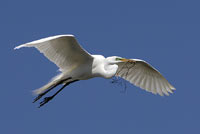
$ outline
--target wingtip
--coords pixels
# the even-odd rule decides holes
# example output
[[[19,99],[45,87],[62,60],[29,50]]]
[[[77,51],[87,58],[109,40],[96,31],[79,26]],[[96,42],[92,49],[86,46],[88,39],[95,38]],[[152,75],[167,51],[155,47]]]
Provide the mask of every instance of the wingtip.
[[[61,34],[63,35],[58,35],[52,36],[50,36],[55,38],[56,37],[66,37],[64,36],[71,37],[76,37],[72,34]]]
[[[176,90],[176,88],[174,86],[170,85],[171,90]]]
[[[25,46],[23,45],[18,45],[20,46],[16,46],[14,49],[14,50],[19,49]]]
[[[18,46],[14,48],[14,50],[19,49],[19,46]]]
[[[75,37],[73,34],[67,34],[67,36],[70,36]]]

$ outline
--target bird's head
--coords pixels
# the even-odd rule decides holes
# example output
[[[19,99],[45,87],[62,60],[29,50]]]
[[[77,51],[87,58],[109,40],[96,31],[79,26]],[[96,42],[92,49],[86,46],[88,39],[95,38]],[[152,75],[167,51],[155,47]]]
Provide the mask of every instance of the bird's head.
[[[110,56],[112,57],[107,57],[106,60],[111,64],[115,64],[121,62],[128,62],[130,60],[128,59],[117,56]]]

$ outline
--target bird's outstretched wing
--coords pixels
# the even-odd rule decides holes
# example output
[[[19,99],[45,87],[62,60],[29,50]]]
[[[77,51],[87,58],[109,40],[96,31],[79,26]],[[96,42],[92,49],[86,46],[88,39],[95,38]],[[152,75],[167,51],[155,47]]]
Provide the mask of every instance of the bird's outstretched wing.
[[[51,61],[56,64],[59,68],[59,70],[63,72],[66,71],[72,67],[77,66],[88,61],[92,59],[92,56],[80,46],[73,35],[59,35],[55,36],[49,37],[34,41],[29,43],[23,44],[14,48],[14,49],[18,49],[24,47],[34,47],[36,48],[42,53]]]
[[[137,59],[133,59],[126,61],[117,63],[118,65],[118,69],[116,75],[117,76],[121,77],[126,80],[135,85],[141,88],[146,90],[146,91],[161,95],[161,96],[165,95],[169,95],[169,93],[167,92],[174,93],[171,91],[176,89],[163,77],[159,71],[158,71],[145,61]]]

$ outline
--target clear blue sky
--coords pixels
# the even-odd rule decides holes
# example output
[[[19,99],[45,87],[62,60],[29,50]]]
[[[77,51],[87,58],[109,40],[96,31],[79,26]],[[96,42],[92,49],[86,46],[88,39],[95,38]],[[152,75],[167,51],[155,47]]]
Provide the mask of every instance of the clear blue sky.
[[[200,102],[199,73],[200,64],[199,62],[200,54],[200,14],[199,1],[171,0],[135,0],[129,1],[101,0],[97,1],[91,0],[75,0],[51,1],[36,0],[32,1],[24,0],[1,0],[0,5],[0,54],[1,66],[0,123],[0,133],[5,134],[10,134],[14,133],[23,134],[56,134],[54,133],[63,134],[136,134],[200,134]],[[31,91],[42,86],[58,73],[57,68],[54,64],[50,62],[34,48],[28,48],[15,51],[12,49],[16,46],[30,41],[58,34],[74,34],[85,49],[93,54],[101,54],[105,56],[110,56],[117,55],[128,58],[139,58],[148,61],[162,73],[176,89],[175,93],[168,97],[161,97],[144,91],[132,85],[128,84],[128,88],[126,93],[120,93],[124,88],[111,84],[109,80],[98,78],[85,81],[80,81],[69,86],[52,101],[40,109],[37,108],[38,104],[32,104],[33,97]]]

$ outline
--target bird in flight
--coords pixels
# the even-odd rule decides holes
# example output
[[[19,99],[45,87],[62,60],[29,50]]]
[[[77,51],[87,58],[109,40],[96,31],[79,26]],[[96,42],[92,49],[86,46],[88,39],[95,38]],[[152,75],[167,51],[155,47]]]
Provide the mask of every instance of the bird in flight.
[[[47,93],[52,90],[59,85],[63,86],[54,94],[52,96],[46,97],[40,103],[40,107],[47,103],[51,100],[61,91],[68,85],[77,81],[81,80],[85,80],[96,77],[102,77],[108,79],[114,77],[120,77],[141,88],[145,90],[154,94],[158,94],[162,96],[165,95],[169,96],[169,93],[173,93],[174,87],[161,75],[162,74],[145,61],[138,59],[128,59],[117,56],[105,57],[101,55],[92,55],[82,48],[77,41],[73,35],[65,35],[59,35],[45,38],[20,45],[13,49],[18,49],[24,47],[34,47],[44,54],[47,58],[58,66],[61,73],[53,78],[49,83],[38,89],[34,90],[34,92],[37,96],[33,102],[35,102],[42,98]]]

